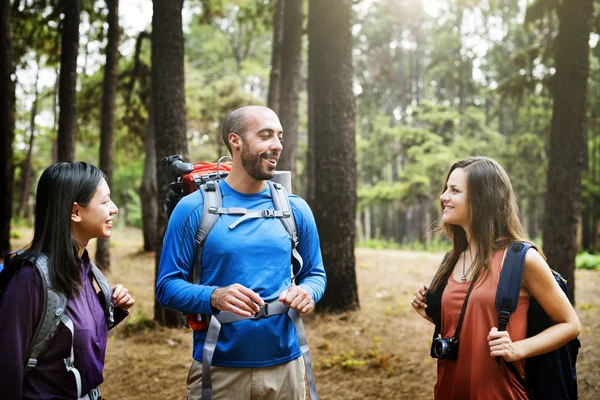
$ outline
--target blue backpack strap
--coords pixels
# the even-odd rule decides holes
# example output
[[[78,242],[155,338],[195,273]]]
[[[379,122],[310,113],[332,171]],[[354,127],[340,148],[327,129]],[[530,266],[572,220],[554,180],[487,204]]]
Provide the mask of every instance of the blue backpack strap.
[[[498,331],[505,331],[511,315],[517,308],[522,281],[526,252],[534,246],[531,243],[517,242],[511,244],[508,248],[502,268],[498,285],[495,302],[499,315]]]
[[[498,322],[498,331],[505,331],[511,315],[516,309],[518,304],[524,268],[526,253],[531,248],[535,248],[531,243],[521,242],[516,242],[509,245],[502,268],[497,290],[495,303],[499,313]],[[505,362],[508,368],[517,379],[525,390],[526,384],[525,380],[511,362]],[[496,363],[500,369],[500,357],[496,357]]]
[[[222,198],[220,188],[217,181],[210,181],[200,186],[204,200],[204,204],[202,210],[201,220],[197,230],[195,238],[196,246],[196,252],[192,275],[192,282],[195,284],[201,284],[202,280],[202,250],[208,234],[212,229],[216,223],[219,216],[218,210],[222,205]]]

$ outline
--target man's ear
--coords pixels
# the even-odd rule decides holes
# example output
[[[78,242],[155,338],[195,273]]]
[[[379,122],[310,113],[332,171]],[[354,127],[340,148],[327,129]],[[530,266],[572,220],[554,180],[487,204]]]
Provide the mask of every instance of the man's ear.
[[[74,222],[80,222],[81,220],[80,209],[81,209],[80,205],[76,202],[73,203],[73,204],[71,216],[71,220]]]
[[[239,147],[241,143],[241,138],[237,133],[231,132],[228,137],[229,142],[232,149],[232,150],[238,148],[240,148]]]

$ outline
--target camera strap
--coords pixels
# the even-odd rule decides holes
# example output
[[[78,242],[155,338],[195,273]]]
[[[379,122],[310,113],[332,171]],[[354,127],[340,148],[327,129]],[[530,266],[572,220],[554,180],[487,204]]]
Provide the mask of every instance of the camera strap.
[[[459,336],[467,306],[470,295],[474,287],[479,275],[479,270],[476,275],[472,279],[464,301],[462,307],[461,311],[455,332],[452,338],[453,342],[457,343],[459,340]],[[437,323],[435,326],[434,338],[438,336],[441,332],[441,317],[440,315],[439,323],[440,327]]]

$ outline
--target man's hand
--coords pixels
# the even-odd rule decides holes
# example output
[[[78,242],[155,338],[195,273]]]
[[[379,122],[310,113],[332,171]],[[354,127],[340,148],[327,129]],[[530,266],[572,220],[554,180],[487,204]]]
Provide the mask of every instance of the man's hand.
[[[281,292],[279,297],[279,301],[292,308],[296,310],[301,314],[305,314],[313,310],[315,305],[314,301],[310,295],[306,290],[299,286],[293,286]]]
[[[248,317],[252,316],[260,310],[260,306],[264,306],[264,302],[258,294],[251,290],[239,284],[235,284],[221,288],[217,288],[213,293],[211,297],[211,305],[221,311],[229,311],[241,316]]]
[[[127,311],[134,305],[135,301],[133,297],[129,294],[127,288],[123,287],[122,285],[118,284],[113,287],[112,301],[115,307],[121,308],[123,311]]]

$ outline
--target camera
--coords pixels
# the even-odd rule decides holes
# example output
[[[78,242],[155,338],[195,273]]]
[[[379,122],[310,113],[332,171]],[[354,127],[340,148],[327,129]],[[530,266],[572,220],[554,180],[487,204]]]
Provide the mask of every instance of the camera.
[[[430,354],[431,358],[435,358],[451,360],[456,360],[458,356],[458,348],[459,344],[457,338],[433,338]]]

